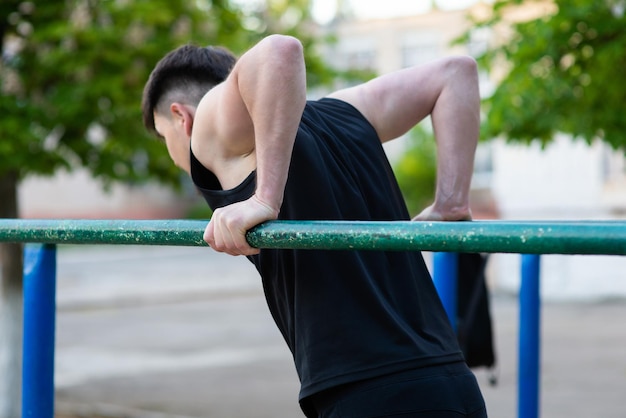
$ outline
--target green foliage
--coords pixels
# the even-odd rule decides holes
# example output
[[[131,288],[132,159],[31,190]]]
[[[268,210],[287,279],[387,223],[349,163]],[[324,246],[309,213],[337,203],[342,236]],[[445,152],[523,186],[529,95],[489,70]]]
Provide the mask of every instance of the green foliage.
[[[189,208],[185,214],[184,219],[190,219],[207,220],[211,218],[213,213],[212,209],[202,200],[201,200]]]
[[[428,132],[419,125],[411,130],[408,140],[408,149],[402,156],[394,166],[394,171],[411,216],[415,216],[431,203],[434,197],[436,182],[436,145],[434,135]]]
[[[3,48],[0,64],[0,176],[17,171],[20,179],[29,174],[50,175],[60,168],[83,166],[106,182],[121,180],[132,182],[152,178],[174,185],[179,183],[180,173],[170,160],[164,146],[146,133],[141,122],[140,103],[143,86],[156,62],[168,51],[184,43],[224,45],[239,54],[269,32],[292,33],[303,40],[313,83],[327,82],[335,73],[324,64],[315,50],[315,39],[305,24],[310,21],[310,0],[291,2],[269,0],[261,9],[245,11],[226,0],[201,0],[186,2],[174,2],[167,0],[48,0],[44,2],[4,1],[0,8],[0,44]],[[280,7],[290,8],[290,20],[282,18]],[[255,19],[263,24],[254,28],[249,23]]]
[[[503,27],[512,28],[512,34],[496,40],[499,44],[491,46],[478,59],[479,64],[486,70],[495,70],[504,67],[508,70],[491,97],[485,100],[486,119],[482,132],[484,137],[489,138],[501,135],[511,140],[526,142],[538,139],[544,144],[550,141],[556,132],[564,132],[590,142],[599,137],[616,148],[626,148],[626,119],[623,115],[626,101],[626,85],[623,81],[626,64],[626,27],[625,2],[618,0],[567,0],[539,1],[495,0],[490,15],[474,19],[475,28],[486,28],[496,33]],[[516,8],[527,8],[538,5],[549,6],[548,11],[529,20],[509,22]],[[464,37],[467,41],[471,36],[471,31]]]

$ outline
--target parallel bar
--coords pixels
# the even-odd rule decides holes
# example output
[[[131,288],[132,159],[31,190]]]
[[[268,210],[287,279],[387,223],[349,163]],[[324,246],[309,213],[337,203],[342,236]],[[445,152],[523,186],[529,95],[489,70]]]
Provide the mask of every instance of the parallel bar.
[[[492,221],[458,222],[285,222],[278,223],[266,223],[255,228],[249,239],[253,246],[277,248],[368,249],[391,250],[420,250],[440,252],[490,252],[556,254],[603,254],[626,255],[626,223],[515,223]]]
[[[522,255],[520,299],[519,355],[518,376],[518,418],[538,418],[540,405],[540,313],[540,255]]]
[[[248,240],[254,246],[262,248],[387,250],[391,251],[418,250],[441,252],[494,252],[537,254],[583,254],[626,255],[626,221],[544,222],[514,222],[492,221],[457,222],[350,222],[328,221],[271,221],[258,226],[248,232]],[[93,220],[43,220],[1,219],[0,224],[0,242],[36,242],[62,244],[118,244],[203,246],[202,234],[206,226],[206,221],[169,220],[147,221]]]
[[[558,222],[510,222],[492,221],[470,222],[382,222],[274,221],[258,226],[247,234],[252,245],[263,248],[391,250],[422,250],[439,252],[435,257],[435,275],[445,282],[437,285],[453,325],[456,314],[456,255],[449,252],[499,252],[522,253],[522,285],[520,291],[520,316],[518,413],[520,418],[537,418],[539,414],[540,358],[540,329],[539,254],[583,254],[626,255],[626,222],[610,221]],[[52,418],[54,406],[53,370],[54,362],[55,296],[56,250],[53,244],[35,247],[25,252],[24,319],[23,416]],[[36,220],[0,219],[0,242],[24,242],[94,244],[179,245],[203,246],[202,235],[207,221],[190,221]]]
[[[433,254],[433,281],[453,329],[456,330],[457,316],[457,288],[458,254],[454,253],[444,253],[438,252]]]
[[[54,358],[56,306],[55,302],[56,288],[56,249],[54,245],[35,245],[26,247],[24,254],[24,315],[22,389],[22,417],[45,418],[52,418],[54,414]]]
[[[201,238],[208,221],[166,220],[103,220],[41,219],[0,219],[0,242],[31,242],[57,244],[96,244],[145,245],[174,245],[197,246],[207,245]]]

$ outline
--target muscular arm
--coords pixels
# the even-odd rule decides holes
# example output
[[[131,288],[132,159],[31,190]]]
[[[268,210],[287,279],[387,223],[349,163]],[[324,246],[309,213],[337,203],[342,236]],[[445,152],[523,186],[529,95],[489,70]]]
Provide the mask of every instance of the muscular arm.
[[[266,220],[276,219],[282,203],[294,141],[306,100],[305,70],[301,44],[293,38],[276,35],[266,38],[241,57],[230,76],[215,94],[215,99],[207,98],[206,106],[215,110],[216,117],[212,119],[215,140],[212,145],[220,150],[222,157],[213,163],[213,168],[220,179],[229,180],[229,174],[239,172],[241,166],[247,170],[257,168],[257,185],[255,195],[250,199],[216,210],[205,232],[204,238],[214,249],[235,255],[242,254],[247,255],[257,253],[258,249],[250,248],[245,239],[245,231]],[[198,106],[198,112],[204,112],[203,103]]]
[[[402,70],[382,76],[363,85],[336,92],[330,96],[350,102],[362,112],[375,128],[383,142],[399,137],[426,117],[431,115],[437,146],[437,178],[435,202],[414,219],[419,220],[470,220],[469,195],[475,151],[479,132],[479,107],[480,103],[477,72],[474,60],[468,57],[454,57],[435,61],[431,63]]]
[[[238,86],[252,120],[254,128],[257,180],[256,197],[278,213],[281,206],[294,142],[306,100],[305,66],[301,44],[293,38],[274,36],[265,40],[254,53],[249,55],[237,75]]]

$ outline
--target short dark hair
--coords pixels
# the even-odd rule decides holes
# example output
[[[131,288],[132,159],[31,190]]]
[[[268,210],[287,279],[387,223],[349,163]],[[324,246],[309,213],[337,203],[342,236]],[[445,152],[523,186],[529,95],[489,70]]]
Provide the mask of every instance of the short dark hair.
[[[205,93],[226,79],[236,61],[236,57],[228,49],[221,47],[200,47],[188,44],[180,47],[170,52],[159,61],[152,72],[144,88],[142,102],[143,123],[149,131],[156,133],[154,122],[154,111],[165,110],[172,102],[177,101],[196,106]]]

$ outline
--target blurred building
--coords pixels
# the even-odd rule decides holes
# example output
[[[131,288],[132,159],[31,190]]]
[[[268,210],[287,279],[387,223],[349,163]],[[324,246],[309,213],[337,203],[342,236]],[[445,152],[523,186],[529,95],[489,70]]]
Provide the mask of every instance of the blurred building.
[[[453,41],[470,27],[466,18],[467,10],[442,11],[437,9],[423,14],[385,19],[356,20],[350,17],[350,11],[340,7],[339,16],[325,29],[336,36],[338,42],[326,51],[328,61],[342,69],[355,68],[371,70],[377,74],[384,74],[395,70],[425,63],[451,54],[467,54],[474,55],[485,48],[488,38],[482,34],[477,34],[470,44],[452,45]],[[491,188],[493,164],[491,144],[482,144],[477,152],[472,198],[473,213],[476,218],[495,218],[499,216]],[[402,138],[385,144],[385,148],[392,162],[405,151],[406,143]],[[484,93],[492,89],[490,79],[486,74],[481,74],[481,89]]]
[[[70,173],[61,170],[53,177],[30,176],[19,185],[19,200],[20,216],[24,218],[63,218],[86,219],[167,219],[183,217],[196,200],[195,194],[188,191],[176,192],[155,183],[139,184],[130,184],[116,183],[107,188],[99,181],[92,178],[90,173],[84,169],[78,169]]]

